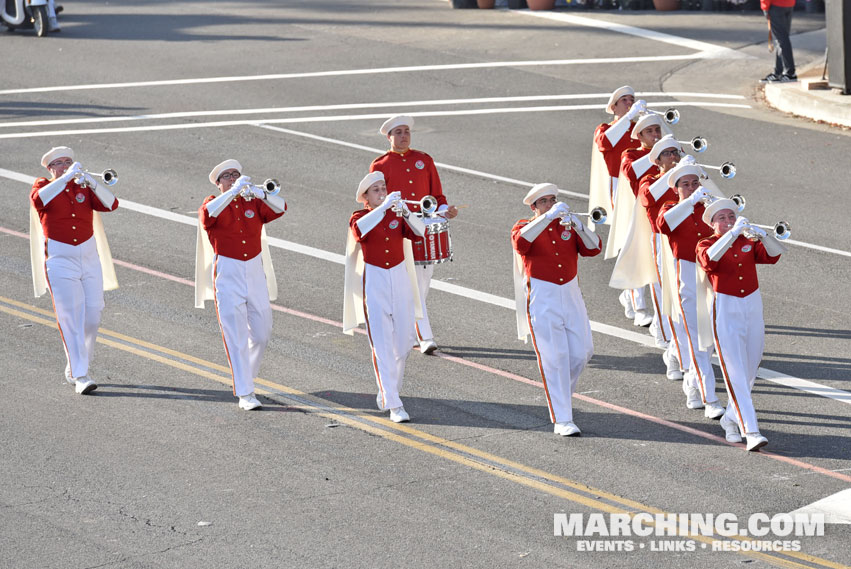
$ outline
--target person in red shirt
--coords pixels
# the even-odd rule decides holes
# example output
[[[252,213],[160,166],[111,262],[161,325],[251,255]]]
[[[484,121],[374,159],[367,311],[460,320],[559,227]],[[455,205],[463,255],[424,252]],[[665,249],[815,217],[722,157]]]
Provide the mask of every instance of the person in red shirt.
[[[663,135],[669,131],[661,116],[655,113],[644,113],[636,122],[631,133],[631,138],[639,142],[641,146],[625,150],[621,158],[619,185],[618,192],[621,184],[627,184],[633,195],[637,197],[639,186],[639,178],[645,174],[658,172],[658,168],[647,156],[653,146]],[[652,307],[648,307],[644,287],[622,291],[619,300],[628,317],[632,313],[634,325],[643,327],[652,326],[654,338],[658,327],[658,320]],[[616,231],[615,224],[631,222],[628,218],[621,219],[621,212],[633,212],[633,207],[621,207],[625,204],[618,204],[613,214],[611,238]],[[619,199],[629,199],[629,203],[635,204],[625,193]]]
[[[42,156],[41,164],[52,174],[50,178],[39,177],[33,184],[30,199],[39,219],[44,236],[45,260],[44,272],[53,301],[54,309],[67,360],[65,376],[79,394],[88,394],[98,387],[88,374],[104,303],[104,277],[94,235],[93,220],[96,212],[114,211],[118,206],[118,201],[110,191],[82,169],[79,163],[74,161],[74,151],[67,147],[55,147]]]
[[[282,216],[287,208],[285,200],[278,195],[272,195],[250,183],[250,178],[241,175],[242,167],[238,161],[230,159],[218,164],[209,174],[209,180],[220,190],[220,195],[207,196],[198,212],[199,220],[212,246],[214,257],[212,268],[217,312],[229,365],[232,373],[234,395],[239,398],[239,409],[252,410],[262,407],[254,392],[254,379],[257,375],[265,349],[271,334],[272,322],[270,299],[261,253],[261,233],[264,225]]]
[[[676,306],[679,312],[679,318],[684,328],[684,337],[678,337],[679,345],[687,345],[689,349],[689,363],[683,362],[683,366],[686,370],[683,381],[683,389],[687,398],[687,407],[691,409],[705,408],[705,417],[717,420],[725,412],[715,393],[715,377],[711,362],[711,350],[701,350],[698,339],[697,310],[697,279],[695,250],[698,241],[712,234],[712,230],[702,219],[704,208],[703,200],[707,195],[700,183],[700,177],[703,173],[698,165],[680,164],[668,173],[668,186],[677,190],[679,202],[668,202],[663,205],[657,218],[657,225],[661,233],[667,235],[675,262],[678,286]]]
[[[363,260],[363,272],[359,290],[346,290],[345,297],[362,296],[362,313],[372,352],[372,359],[378,390],[377,405],[380,410],[390,410],[390,420],[399,423],[411,420],[400,398],[406,360],[411,349],[415,316],[416,289],[413,285],[413,258],[406,250],[406,241],[424,236],[425,227],[420,219],[414,216],[403,201],[401,192],[388,193],[383,173],[377,170],[367,175],[360,181],[355,199],[364,204],[364,208],[356,211],[349,217],[350,245],[347,249],[355,251],[355,243],[360,247]],[[347,287],[351,281],[347,274]]]
[[[696,253],[697,261],[708,277],[714,292],[711,315],[714,343],[730,400],[720,423],[729,442],[741,442],[741,434],[746,435],[748,451],[755,451],[767,444],[767,439],[760,434],[751,394],[764,348],[764,332],[763,309],[756,269],[756,264],[775,264],[786,248],[762,229],[750,226],[747,219],[736,216],[737,206],[732,200],[720,199],[708,206],[703,215],[704,221],[711,224],[715,235],[699,241]]]
[[[760,5],[769,23],[770,32],[774,39],[775,55],[775,67],[773,72],[768,74],[761,82],[792,82],[797,81],[794,59],[790,37],[792,18],[796,0],[760,0]]]
[[[613,211],[622,156],[625,151],[639,146],[639,142],[629,135],[634,125],[633,121],[642,113],[646,111],[646,103],[642,100],[636,101],[634,89],[629,86],[622,86],[612,93],[606,107],[606,111],[613,115],[613,121],[601,124],[595,129],[594,138],[594,151],[601,153],[603,158],[608,175],[608,179],[603,181],[608,203],[591,203],[591,207],[603,207],[608,211]],[[595,188],[591,188],[591,195],[597,193]]]
[[[404,200],[418,201],[429,195],[434,197],[438,204],[437,214],[447,219],[454,219],[458,213],[458,207],[449,205],[443,191],[438,173],[432,158],[424,152],[411,148],[411,130],[415,124],[412,116],[398,115],[390,118],[382,124],[379,132],[389,140],[391,147],[389,151],[372,162],[370,172],[381,171],[384,175],[388,191],[399,192]],[[420,296],[422,317],[415,322],[415,330],[422,354],[433,353],[437,348],[426,307],[426,301],[434,269],[434,264],[416,266],[418,285]],[[410,204],[411,212],[419,212],[419,204]]]
[[[656,165],[642,176],[639,182],[638,200],[646,214],[651,231],[651,246],[656,268],[656,281],[651,286],[650,290],[656,326],[651,325],[658,346],[666,348],[662,358],[666,366],[666,376],[673,381],[683,379],[682,363],[685,358],[673,329],[681,324],[662,312],[661,272],[662,258],[661,252],[662,240],[656,221],[659,211],[664,203],[678,200],[677,192],[668,186],[667,174],[681,161],[682,146],[671,135],[666,135],[654,144],[647,156]],[[684,328],[678,336],[684,338]]]
[[[570,212],[566,204],[556,200],[558,191],[555,185],[546,183],[534,186],[522,201],[535,213],[530,219],[522,219],[514,225],[511,235],[514,250],[519,259],[515,261],[515,268],[523,267],[515,273],[516,288],[525,288],[525,301],[518,299],[518,336],[525,340],[527,335],[531,335],[543,382],[550,416],[556,434],[563,436],[580,435],[580,430],[573,421],[572,398],[578,378],[593,354],[593,346],[590,324],[585,305],[578,285],[577,268],[579,256],[589,257],[598,255],[602,249],[600,237],[586,228],[578,218]],[[525,314],[525,327],[520,315]]]

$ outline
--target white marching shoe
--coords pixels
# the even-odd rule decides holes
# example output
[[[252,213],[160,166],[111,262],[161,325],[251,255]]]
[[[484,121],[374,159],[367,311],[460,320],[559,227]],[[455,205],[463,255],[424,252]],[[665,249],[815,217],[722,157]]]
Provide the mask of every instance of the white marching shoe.
[[[633,322],[635,326],[644,327],[649,327],[653,320],[652,312],[646,309],[638,309],[634,311],[634,320]]]
[[[85,395],[97,389],[97,386],[93,380],[87,376],[85,376],[76,379],[75,384],[75,390],[77,394]]]
[[[572,422],[558,422],[554,424],[554,433],[561,436],[579,436],[581,433],[580,429]]]
[[[683,386],[683,390],[686,395],[687,400],[686,405],[688,409],[700,409],[704,407],[704,405],[699,388],[690,386],[684,379]]]
[[[438,347],[433,339],[425,339],[421,341],[420,340],[419,345],[421,353],[425,355],[431,355]]]
[[[261,402],[255,397],[254,393],[250,393],[250,394],[239,397],[239,409],[249,411],[261,408],[262,406]]]
[[[390,410],[390,419],[395,423],[410,422],[410,416],[405,410],[403,406],[399,406],[401,407],[394,408]]]
[[[763,436],[758,432],[755,433],[747,433],[746,435],[747,447],[746,445],[747,451],[756,451],[763,447],[768,443],[767,438]]]
[[[666,377],[670,380],[677,381],[683,379],[683,374],[679,363],[675,357],[670,357],[669,353],[666,350],[663,354],[663,360],[666,365]]]
[[[725,432],[725,438],[727,442],[736,443],[740,443],[742,440],[739,429],[738,424],[734,421],[728,418],[725,413],[720,419],[720,424]]]
[[[725,408],[721,406],[719,401],[715,400],[717,401],[711,402],[707,402],[705,406],[704,413],[705,417],[709,419],[718,419],[723,416],[725,412]]]
[[[631,301],[628,290],[623,290],[619,296],[619,303],[623,306],[624,310],[624,314],[626,318],[631,319],[635,319],[635,312],[633,309]]]

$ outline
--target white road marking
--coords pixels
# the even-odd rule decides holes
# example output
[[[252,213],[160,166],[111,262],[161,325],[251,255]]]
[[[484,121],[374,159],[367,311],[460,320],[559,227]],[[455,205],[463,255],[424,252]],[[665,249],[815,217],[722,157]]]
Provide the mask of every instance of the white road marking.
[[[825,523],[836,524],[851,524],[851,489],[846,489],[791,512],[790,515],[801,514],[823,514]]]
[[[218,121],[125,127],[99,128],[8,133],[0,135],[0,139],[9,139],[66,136],[73,135],[175,130],[187,130],[201,128],[217,128],[229,126],[267,124],[289,124],[387,119],[388,113],[379,113],[344,115],[327,115],[303,117],[277,118],[264,118],[240,120]],[[605,108],[605,104],[586,104],[582,105],[570,105],[490,108],[435,111],[423,111],[407,112],[408,115],[416,117],[433,117],[466,116],[531,112],[550,112],[588,110],[600,110]],[[726,103],[707,101],[676,102],[678,107],[690,106],[750,109],[751,105],[736,103]],[[649,103],[647,107],[670,107],[671,102]]]
[[[695,50],[704,58],[745,59],[753,59],[753,57],[726,47],[660,32],[627,25],[554,11],[529,11],[523,10],[514,13],[583,26],[597,28],[638,37]]]
[[[763,368],[759,368],[758,377],[774,383],[845,403],[851,405],[851,393]],[[511,299],[433,279],[431,288],[473,300],[513,310],[516,303]],[[268,245],[342,265],[345,261],[344,255],[278,238],[269,237]],[[122,198],[120,202],[120,208],[191,226],[197,226],[198,222],[197,218],[138,203]],[[630,341],[651,348],[655,347],[654,340],[649,335],[619,328],[607,324],[591,321],[592,330],[603,334]],[[0,176],[31,185],[35,181],[35,177],[0,168]]]
[[[117,116],[96,116],[70,119],[0,122],[0,128],[27,127],[54,125],[138,121],[219,116],[233,116],[259,114],[330,111],[375,108],[405,108],[427,106],[480,104],[593,99],[607,100],[610,93],[590,93],[588,94],[574,94],[452,99],[427,100],[417,101],[361,103],[245,109],[212,110]],[[637,92],[636,97],[694,97],[739,100],[745,100],[745,96],[725,94],[678,92],[665,93],[661,92]],[[661,102],[654,106],[663,106]],[[672,105],[673,101],[666,104]]]

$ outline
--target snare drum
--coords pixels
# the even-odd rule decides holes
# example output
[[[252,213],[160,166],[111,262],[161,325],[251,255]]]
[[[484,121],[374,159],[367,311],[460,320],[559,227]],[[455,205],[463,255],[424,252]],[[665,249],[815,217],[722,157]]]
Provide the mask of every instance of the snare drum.
[[[418,238],[412,241],[414,264],[419,265],[437,264],[452,260],[452,248],[448,221],[442,217],[421,217],[426,229],[424,238]]]

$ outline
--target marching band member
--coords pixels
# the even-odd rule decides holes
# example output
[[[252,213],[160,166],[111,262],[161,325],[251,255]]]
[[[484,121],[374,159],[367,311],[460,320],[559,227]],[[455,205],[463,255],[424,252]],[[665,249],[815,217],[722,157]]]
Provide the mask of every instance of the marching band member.
[[[651,284],[650,293],[657,325],[655,337],[658,345],[667,347],[663,355],[668,379],[679,380],[683,378],[682,364],[685,360],[682,349],[673,331],[675,326],[683,326],[680,322],[675,323],[670,316],[663,314],[662,305],[661,274],[662,256],[661,252],[662,238],[656,221],[660,210],[665,202],[678,200],[678,194],[668,186],[667,173],[679,163],[683,149],[678,141],[671,135],[666,135],[654,144],[647,157],[655,163],[655,168],[647,172],[639,181],[638,199],[646,214],[651,232],[650,240],[653,257],[655,261],[656,281]],[[678,336],[684,338],[684,329]]]
[[[277,290],[268,249],[265,245],[264,225],[282,216],[287,209],[286,200],[252,184],[247,176],[241,176],[242,167],[238,161],[229,158],[213,168],[209,175],[210,182],[218,187],[220,194],[207,196],[199,210],[199,236],[196,257],[196,306],[203,308],[205,300],[212,296],[212,283],[218,318],[233,381],[233,394],[239,398],[239,408],[248,411],[262,407],[254,392],[254,379],[257,375],[265,349],[271,334],[272,320],[270,301],[275,299]],[[211,247],[212,262],[208,263],[203,252],[207,241]],[[206,233],[206,238],[200,234],[201,229]]]
[[[388,152],[374,160],[370,167],[370,172],[380,171],[384,174],[387,187],[391,191],[400,192],[402,199],[418,201],[431,194],[437,201],[438,205],[437,214],[448,219],[456,217],[458,213],[458,207],[449,205],[443,193],[439,176],[433,160],[427,153],[410,148],[411,130],[415,124],[412,116],[398,115],[387,119],[380,128],[380,133],[388,138],[391,148]],[[416,267],[418,286],[420,292],[422,317],[415,322],[415,331],[422,354],[430,354],[437,349],[425,305],[434,269],[433,264]],[[419,211],[419,204],[411,204],[410,208],[414,213]]]
[[[630,217],[634,212],[635,199],[638,193],[640,177],[647,173],[655,173],[659,170],[648,156],[654,144],[666,133],[670,132],[659,114],[653,113],[644,113],[636,122],[631,133],[631,138],[640,142],[640,147],[627,149],[622,155],[618,185],[618,192],[613,213],[614,218],[606,250],[606,259],[621,254],[630,226]],[[651,326],[654,338],[658,327],[658,318],[654,310],[648,309],[643,286],[623,291],[619,300],[625,309],[632,308],[634,313],[634,325],[643,327]],[[627,186],[632,193],[626,191]]]
[[[704,208],[703,199],[709,194],[700,186],[700,178],[703,172],[698,165],[680,163],[668,173],[668,186],[676,190],[679,198],[678,202],[669,201],[663,205],[657,218],[657,225],[660,232],[667,235],[676,266],[677,284],[677,299],[675,303],[685,335],[677,339],[681,345],[689,345],[689,365],[683,364],[686,369],[683,381],[683,390],[687,397],[687,407],[691,409],[705,408],[704,414],[707,418],[716,419],[725,413],[715,394],[715,379],[711,361],[711,351],[701,349],[698,340],[697,311],[697,296],[696,247],[698,241],[711,235],[712,230],[702,219]]]
[[[350,219],[346,261],[346,282],[344,294],[344,332],[350,334],[360,321],[365,323],[372,352],[372,358],[378,390],[377,405],[380,410],[390,410],[390,419],[397,423],[410,421],[399,395],[402,385],[406,360],[411,348],[414,322],[420,305],[410,239],[424,236],[425,227],[420,219],[413,215],[403,201],[400,192],[387,193],[383,172],[377,171],[367,175],[360,181],[355,199],[366,207],[353,213]]]
[[[533,186],[522,201],[535,213],[531,218],[518,221],[512,229],[512,242],[515,253],[515,292],[517,307],[518,337],[524,341],[531,335],[543,382],[550,416],[556,434],[563,436],[580,435],[580,430],[573,422],[572,397],[578,378],[593,354],[593,347],[590,324],[578,284],[577,263],[579,255],[587,257],[598,255],[602,249],[601,238],[591,231],[570,211],[566,204],[556,200],[558,191],[555,185],[544,183]]]
[[[741,442],[741,432],[746,436],[748,451],[755,451],[767,444],[767,439],[760,434],[751,394],[764,348],[764,332],[763,309],[756,269],[756,264],[775,264],[786,250],[785,246],[763,230],[749,225],[748,220],[742,217],[736,218],[737,204],[731,200],[721,199],[708,205],[702,219],[713,227],[714,235],[699,242],[697,246],[697,261],[708,277],[714,292],[712,304],[712,326],[715,347],[719,357],[729,399],[727,409],[720,421],[728,442]]]
[[[631,86],[622,86],[614,91],[607,102],[606,111],[613,115],[613,121],[599,125],[595,130],[591,166],[591,180],[589,192],[589,208],[603,207],[608,212],[614,214],[622,154],[628,150],[639,146],[639,142],[631,137],[630,132],[634,125],[633,121],[647,108],[643,100],[636,101],[634,90]],[[632,296],[629,291],[623,291],[619,299],[627,318],[636,320],[635,308],[646,309],[646,304],[634,304]],[[609,225],[615,223],[614,215],[609,215]],[[640,303],[643,297],[633,299]]]
[[[41,163],[51,173],[51,178],[38,178],[33,185],[30,196],[31,204],[30,228],[32,271],[36,297],[41,296],[49,288],[53,301],[54,309],[67,360],[65,377],[78,394],[88,394],[98,387],[88,374],[104,304],[103,291],[117,288],[114,269],[98,212],[114,211],[118,206],[118,199],[75,161],[73,149],[66,147],[55,147],[42,156]]]

